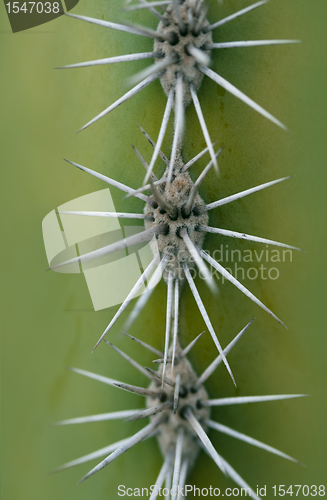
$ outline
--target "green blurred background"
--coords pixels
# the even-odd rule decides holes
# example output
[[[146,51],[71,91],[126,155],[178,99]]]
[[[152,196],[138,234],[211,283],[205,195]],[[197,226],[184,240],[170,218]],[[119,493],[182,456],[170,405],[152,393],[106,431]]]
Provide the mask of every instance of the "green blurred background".
[[[147,64],[143,62],[57,72],[53,68],[64,64],[151,49],[151,40],[116,32],[66,18],[14,35],[1,5],[1,84],[2,228],[2,367],[2,500],[97,500],[118,498],[116,486],[147,487],[155,481],[162,460],[155,440],[142,443],[82,485],[75,485],[94,463],[51,476],[47,472],[54,467],[130,435],[141,423],[107,422],[62,428],[50,427],[55,420],[142,406],[142,399],[66,371],[66,366],[75,366],[128,382],[144,384],[145,380],[104,344],[91,355],[91,349],[118,308],[94,312],[83,276],[42,272],[48,265],[43,244],[41,225],[43,217],[60,204],[107,186],[62,161],[66,157],[137,188],[145,173],[129,145],[133,142],[148,160],[152,150],[135,124],[139,123],[156,138],[166,101],[158,81],[80,135],[73,132],[123,94],[126,78]],[[218,180],[212,171],[203,184],[201,194],[207,202],[272,179],[295,174],[292,180],[210,213],[210,224],[282,241],[306,249],[307,253],[293,253],[293,263],[281,263],[279,280],[243,282],[290,327],[285,330],[228,283],[220,285],[220,296],[212,297],[202,281],[197,284],[222,345],[226,345],[253,316],[257,319],[229,357],[239,387],[236,391],[222,366],[207,382],[210,397],[288,393],[309,393],[309,399],[227,408],[212,413],[214,419],[277,447],[306,464],[305,468],[212,431],[213,443],[252,487],[268,485],[267,498],[272,498],[272,484],[326,484],[326,400],[325,263],[326,157],[327,5],[325,0],[273,0],[268,4],[215,32],[215,41],[269,38],[299,38],[305,41],[303,45],[225,50],[214,54],[212,67],[288,125],[290,133],[282,131],[210,81],[204,80],[199,95],[213,140],[225,146],[220,163],[221,175]],[[166,288],[162,282],[130,332],[160,348],[163,342]],[[120,0],[80,1],[74,12],[119,22],[127,19],[156,28],[156,20],[149,14],[122,14]],[[189,290],[183,290],[180,334],[184,345],[205,328]],[[203,453],[187,483],[224,488],[232,485]],[[184,156],[187,161],[205,145],[193,107],[188,108]],[[216,355],[210,336],[205,334],[190,356],[195,368],[200,373]],[[111,341],[147,366],[153,358],[119,333],[124,317],[110,333]],[[250,4],[242,0],[225,0],[223,6],[210,0],[209,20],[214,21]],[[240,250],[262,247],[209,235],[205,247],[212,251],[221,244]],[[117,210],[142,210],[140,200],[122,200],[121,192],[111,189]],[[173,131],[171,125],[163,148],[168,155]],[[206,158],[191,170],[194,179],[205,165]]]

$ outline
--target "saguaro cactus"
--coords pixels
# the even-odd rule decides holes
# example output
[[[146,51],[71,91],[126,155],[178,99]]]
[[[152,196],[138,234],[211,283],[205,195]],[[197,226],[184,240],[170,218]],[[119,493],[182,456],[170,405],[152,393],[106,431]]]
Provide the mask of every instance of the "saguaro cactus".
[[[268,239],[210,225],[206,212],[283,181],[285,177],[270,182],[260,183],[254,187],[242,186],[238,193],[228,196],[219,196],[217,201],[208,200],[214,188],[203,189],[203,199],[197,191],[213,165],[218,173],[217,158],[222,151],[222,147],[215,153],[212,138],[228,148],[228,139],[241,150],[247,133],[238,141],[239,136],[233,132],[233,122],[223,124],[232,131],[223,133],[222,128],[213,126],[213,117],[203,112],[198,95],[204,75],[218,84],[218,94],[225,95],[225,90],[283,129],[287,128],[269,112],[228,80],[209,67],[210,57],[217,50],[293,43],[298,41],[281,39],[235,40],[215,39],[211,32],[268,3],[264,0],[240,9],[235,13],[211,21],[203,2],[191,0],[153,3],[143,0],[138,3],[129,3],[129,11],[143,10],[159,18],[159,26],[155,29],[128,23],[124,24],[105,19],[75,14],[68,16],[93,24],[155,40],[153,49],[104,58],[87,62],[70,64],[65,68],[77,68],[153,58],[155,63],[139,72],[133,79],[134,86],[83,126],[80,132],[89,127],[159,78],[167,99],[161,121],[157,103],[159,90],[157,85],[151,99],[142,97],[150,111],[150,117],[158,123],[156,143],[142,130],[154,148],[148,163],[134,147],[147,171],[142,186],[134,189],[122,183],[121,171],[116,181],[107,175],[71,161],[73,165],[147,203],[145,209],[129,215],[131,219],[144,216],[145,230],[139,235],[91,253],[80,256],[52,267],[54,269],[76,262],[90,260],[124,247],[155,238],[158,252],[143,277],[148,277],[160,260],[164,279],[167,284],[166,326],[157,316],[162,300],[150,311],[156,324],[156,330],[165,330],[165,342],[159,371],[148,370],[147,376],[153,381],[148,389],[130,386],[81,370],[76,370],[92,378],[147,396],[147,409],[139,414],[132,409],[119,415],[142,418],[150,415],[151,423],[129,439],[61,467],[66,468],[110,452],[107,458],[86,475],[85,479],[109,464],[136,443],[156,433],[165,461],[156,483],[177,486],[185,483],[188,466],[195,461],[201,441],[222,472],[233,479],[240,487],[248,487],[240,475],[217,453],[206,433],[208,426],[290,459],[294,459],[271,447],[209,419],[209,406],[222,403],[212,403],[201,384],[218,364],[217,359],[199,379],[179,345],[188,334],[187,322],[193,322],[193,313],[185,314],[185,302],[189,305],[190,299],[182,295],[182,285],[187,281],[208,330],[219,352],[219,360],[224,362],[231,377],[235,381],[226,356],[231,347],[222,348],[190,271],[196,267],[202,274],[212,294],[211,300],[222,300],[215,292],[215,283],[207,267],[208,263],[254,302],[283,324],[271,310],[234,276],[204,250],[204,233],[215,233],[222,236],[285,248],[290,251],[297,248]],[[197,151],[194,160],[185,160],[190,139],[200,125],[205,149]],[[132,300],[141,284],[141,279],[135,286],[106,328],[96,345],[100,343]],[[211,159],[195,182],[187,172],[188,168],[208,151]],[[231,404],[298,397],[303,395],[248,397],[244,399],[228,398]],[[170,153],[167,157],[160,149],[169,143],[167,129],[172,108],[175,114]],[[146,293],[138,300],[131,315],[134,319],[146,303],[150,293]],[[246,177],[246,169],[241,167],[230,171],[237,179],[236,184]],[[158,176],[153,172],[160,155],[166,165],[165,171]],[[78,423],[106,419],[98,415],[60,423]],[[195,123],[186,107],[192,100],[199,123]],[[65,212],[72,216],[94,216],[100,214],[85,212]],[[145,330],[144,321],[138,317],[137,329]],[[129,178],[136,179],[134,167],[130,167]],[[220,124],[222,124],[224,107],[220,102]],[[242,315],[232,302],[238,320]],[[204,102],[210,100],[209,92],[205,90]],[[258,498],[257,493],[251,489],[252,498]],[[194,396],[198,391],[202,391],[202,397]],[[113,123],[119,123],[118,110],[117,115]],[[220,178],[215,178],[214,182],[220,185]],[[228,322],[228,314],[224,314],[224,321]],[[150,195],[142,194],[150,188]],[[126,209],[121,217],[128,217]]]

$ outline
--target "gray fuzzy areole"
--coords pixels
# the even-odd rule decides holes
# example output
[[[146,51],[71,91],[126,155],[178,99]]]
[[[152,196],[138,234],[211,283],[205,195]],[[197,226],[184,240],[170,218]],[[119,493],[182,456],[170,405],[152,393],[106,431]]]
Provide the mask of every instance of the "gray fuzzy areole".
[[[163,456],[166,457],[170,450],[175,448],[179,429],[184,429],[183,450],[182,460],[187,458],[189,468],[192,468],[199,452],[201,449],[198,436],[186,418],[184,414],[187,409],[191,409],[193,413],[205,431],[207,431],[207,427],[204,422],[210,418],[210,407],[202,405],[203,401],[208,401],[208,395],[203,385],[196,389],[196,385],[198,378],[189,360],[186,357],[178,358],[182,351],[178,343],[177,348],[176,364],[171,372],[170,368],[166,372],[168,378],[175,383],[178,373],[180,377],[180,386],[178,404],[176,413],[170,408],[157,415],[150,417],[151,422],[166,415],[166,421],[159,426],[159,432],[157,438]],[[159,405],[164,401],[171,401],[173,405],[174,395],[174,388],[164,383],[161,399],[147,397],[146,404],[147,408],[152,408]],[[161,384],[160,380],[151,382],[149,389],[157,391]],[[162,375],[163,371],[163,364],[161,364],[159,369],[158,374]],[[172,347],[169,353],[172,356]]]
[[[156,59],[159,62],[170,57],[174,58],[174,63],[169,65],[163,76],[159,79],[167,96],[171,89],[176,87],[177,75],[181,74],[183,78],[183,91],[184,105],[187,105],[191,100],[190,86],[192,85],[197,92],[200,87],[204,75],[198,68],[199,61],[192,53],[192,47],[202,51],[213,42],[211,32],[204,29],[209,26],[208,21],[202,17],[203,11],[191,6],[189,1],[185,1],[178,6],[181,19],[180,23],[175,9],[173,5],[168,6],[163,16],[169,24],[160,21],[157,30],[158,34],[170,35],[170,40],[155,40],[154,45],[154,51],[162,56]],[[205,59],[209,59],[210,51],[201,54]]]
[[[159,206],[154,209],[148,202],[145,206],[144,213],[146,216],[153,217],[154,221],[145,220],[145,228],[147,229],[155,227],[161,224],[166,224],[168,229],[166,234],[158,234],[152,247],[155,253],[158,248],[161,255],[170,254],[170,260],[164,272],[165,280],[170,270],[173,274],[173,278],[182,281],[186,280],[182,265],[185,263],[191,268],[195,267],[194,261],[180,233],[183,228],[185,228],[189,237],[194,245],[202,248],[206,233],[196,230],[197,226],[208,224],[209,217],[206,211],[199,215],[193,213],[194,208],[204,206],[204,201],[198,193],[196,194],[189,214],[185,214],[185,208],[190,197],[190,194],[194,184],[187,171],[183,171],[184,163],[179,153],[174,166],[174,171],[171,184],[166,183],[162,185],[160,194],[166,203],[168,203],[172,210],[170,214]],[[163,177],[167,177],[168,171],[168,167],[167,169]]]

